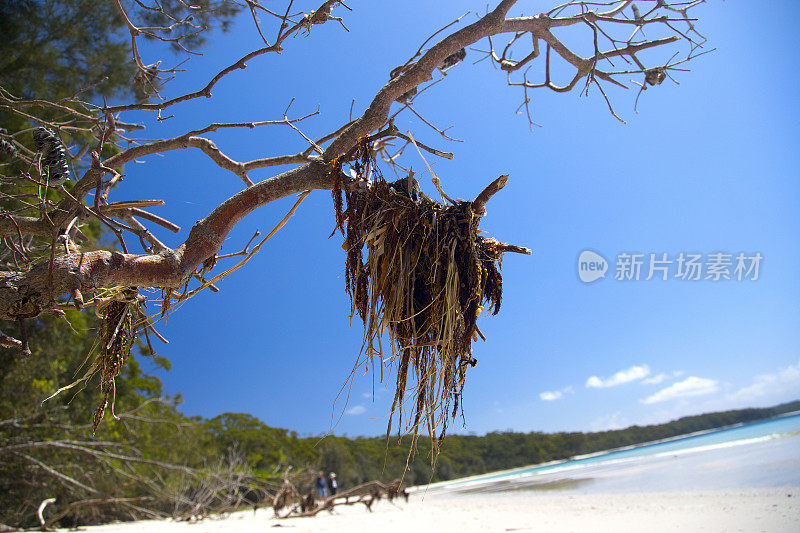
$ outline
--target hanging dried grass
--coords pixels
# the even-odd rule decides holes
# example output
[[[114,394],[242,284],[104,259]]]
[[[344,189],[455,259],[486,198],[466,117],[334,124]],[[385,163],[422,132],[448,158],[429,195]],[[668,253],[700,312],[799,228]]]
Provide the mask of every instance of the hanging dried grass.
[[[411,434],[412,450],[421,431],[427,432],[432,440],[432,453],[436,453],[450,421],[456,416],[468,368],[475,365],[471,343],[481,335],[476,323],[486,303],[494,315],[499,311],[502,299],[502,277],[498,268],[506,245],[478,236],[478,225],[484,208],[466,200],[446,206],[420,193],[417,201],[411,193],[414,179],[405,179],[391,184],[378,175],[378,180],[367,182],[363,171],[369,164],[367,152],[359,147],[355,169],[360,178],[346,189],[339,178],[333,192],[337,226],[346,235],[343,247],[347,253],[345,267],[346,290],[351,299],[351,316],[357,314],[363,321],[365,332],[362,352],[374,366],[374,356],[379,357],[381,382],[385,365],[396,370],[396,388],[387,429],[387,439],[397,413],[398,432]],[[388,334],[391,355],[385,359],[381,339]],[[342,193],[346,201],[346,210],[342,211]],[[407,391],[414,393],[409,400]]]
[[[110,399],[113,410],[115,392],[115,379],[123,367],[130,352],[136,337],[135,319],[139,317],[138,303],[136,299],[139,291],[135,288],[123,290],[121,298],[112,300],[100,310],[101,322],[98,332],[97,355],[87,375],[99,374],[100,382],[100,390],[103,398],[93,413],[92,419],[93,433],[103,418]]]
[[[113,415],[115,395],[115,379],[124,366],[137,337],[137,330],[140,325],[149,323],[141,308],[142,300],[136,287],[116,287],[102,291],[96,299],[96,314],[101,320],[96,341],[91,352],[87,357],[87,362],[94,353],[94,358],[83,376],[72,383],[59,389],[42,403],[80,384],[87,384],[95,375],[99,376],[102,399],[92,414],[92,427],[94,433],[102,420],[110,403]]]

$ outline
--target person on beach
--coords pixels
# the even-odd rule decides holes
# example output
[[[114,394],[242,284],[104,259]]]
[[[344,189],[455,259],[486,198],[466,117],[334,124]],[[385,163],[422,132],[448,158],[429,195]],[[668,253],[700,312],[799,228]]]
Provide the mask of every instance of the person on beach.
[[[332,496],[336,495],[338,489],[338,485],[335,472],[330,472],[327,482],[328,493]]]
[[[316,484],[317,494],[318,497],[323,498],[327,497],[327,484],[323,472],[320,471],[316,480]]]

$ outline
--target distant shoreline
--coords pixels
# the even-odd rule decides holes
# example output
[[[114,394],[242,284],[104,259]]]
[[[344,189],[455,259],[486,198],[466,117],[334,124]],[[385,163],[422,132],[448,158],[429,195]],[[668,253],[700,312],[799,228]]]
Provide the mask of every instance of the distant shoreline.
[[[800,409],[766,418],[747,422],[742,422],[676,436],[619,447],[557,460],[490,472],[422,485],[413,486],[408,489],[409,493],[421,492],[437,492],[449,489],[453,484],[462,485],[489,479],[510,477],[517,473],[533,469],[543,469],[576,461],[601,457],[617,453],[666,443],[675,442],[745,426],[755,425],[800,415]]]

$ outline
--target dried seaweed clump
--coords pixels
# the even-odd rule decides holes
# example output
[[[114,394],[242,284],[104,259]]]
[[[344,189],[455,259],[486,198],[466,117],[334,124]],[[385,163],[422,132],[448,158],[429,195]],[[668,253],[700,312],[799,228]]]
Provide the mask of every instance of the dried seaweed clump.
[[[110,402],[113,416],[115,393],[115,379],[124,366],[126,361],[137,338],[137,330],[139,326],[148,324],[148,320],[141,308],[144,298],[140,296],[136,287],[116,287],[105,291],[96,298],[96,314],[101,320],[98,330],[98,337],[90,355],[94,354],[94,358],[83,376],[71,384],[57,390],[49,399],[80,384],[85,384],[95,376],[99,376],[102,399],[93,413],[92,418],[93,433],[97,429]]]
[[[103,398],[95,410],[92,417],[93,431],[97,428],[103,417],[110,400],[112,407],[112,415],[115,393],[115,378],[124,366],[136,338],[136,324],[139,312],[137,299],[138,291],[134,289],[127,289],[122,292],[121,297],[113,299],[98,311],[101,317],[101,322],[98,332],[97,354],[95,360],[89,370],[90,374],[98,373],[100,378],[100,388]]]
[[[371,182],[360,180],[352,185],[353,192],[345,191],[347,209],[337,214],[337,223],[345,234],[346,266],[346,289],[351,298],[351,316],[357,313],[364,322],[365,335],[362,353],[370,359],[379,356],[382,380],[384,366],[397,368],[396,390],[386,435],[391,431],[393,416],[398,412],[398,432],[403,430],[407,385],[411,377],[414,392],[404,430],[412,435],[412,448],[421,430],[427,431],[437,449],[451,418],[456,416],[467,370],[477,362],[472,356],[472,342],[481,335],[476,323],[486,302],[495,315],[499,310],[502,298],[502,278],[498,269],[503,252],[497,241],[478,236],[479,215],[473,202],[463,201],[445,206],[421,194],[415,201],[409,178],[392,183],[378,179]],[[387,332],[392,355],[383,359],[381,338]],[[334,199],[342,192],[334,190]]]

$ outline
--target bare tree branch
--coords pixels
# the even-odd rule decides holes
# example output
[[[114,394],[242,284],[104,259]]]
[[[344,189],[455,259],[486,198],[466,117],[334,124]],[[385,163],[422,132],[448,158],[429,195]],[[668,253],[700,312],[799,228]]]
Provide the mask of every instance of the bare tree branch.
[[[17,189],[1,198],[11,207],[0,210],[0,319],[18,322],[23,334],[21,340],[0,335],[0,344],[27,350],[24,321],[68,306],[107,308],[112,301],[123,317],[137,311],[144,317],[137,325],[161,338],[140,309],[139,287],[163,289],[162,317],[181,302],[243,265],[267,240],[233,254],[217,255],[234,226],[252,211],[289,195],[301,194],[293,209],[266,238],[279,229],[311,190],[332,190],[337,226],[343,231],[359,204],[369,198],[421,216],[440,211],[470,224],[461,234],[464,250],[481,250],[483,259],[471,256],[471,270],[482,259],[486,270],[470,271],[478,281],[461,316],[469,315],[470,326],[458,348],[468,364],[469,339],[481,335],[474,322],[487,298],[499,311],[501,280],[493,266],[505,252],[530,253],[529,249],[475,236],[488,201],[506,184],[506,174],[493,181],[471,202],[449,200],[430,166],[438,190],[453,205],[444,206],[417,192],[410,164],[404,163],[404,150],[409,143],[439,157],[453,159],[453,153],[417,142],[413,133],[401,133],[395,122],[416,117],[441,136],[440,143],[455,140],[411,105],[438,84],[484,38],[489,48],[481,53],[506,76],[506,84],[521,88],[526,115],[533,126],[532,92],[540,87],[558,92],[599,90],[613,116],[621,119],[613,107],[611,87],[628,88],[626,76],[641,75],[639,97],[647,87],[657,86],[707,49],[688,12],[698,2],[674,3],[658,0],[643,15],[630,1],[612,2],[569,1],[542,15],[507,17],[516,0],[498,0],[493,10],[460,28],[461,18],[433,33],[402,66],[394,68],[361,115],[353,118],[352,107],[345,123],[323,134],[302,132],[298,124],[319,114],[319,110],[291,119],[288,106],[279,120],[212,122],[169,138],[145,139],[140,132],[145,125],[121,121],[131,111],[153,112],[152,122],[168,119],[161,113],[180,103],[210,97],[216,84],[262,54],[280,53],[289,38],[308,36],[317,26],[333,20],[347,28],[333,8],[350,9],[341,0],[327,0],[310,13],[292,13],[293,0],[288,0],[284,9],[272,11],[255,2],[247,3],[264,47],[245,54],[215,74],[201,89],[163,100],[159,92],[179,68],[144,62],[137,40],[141,35],[178,47],[198,30],[188,16],[167,16],[160,4],[132,6],[113,0],[131,38],[131,55],[138,69],[137,82],[147,97],[139,101],[112,105],[80,101],[77,97],[56,101],[18,98],[0,87],[0,108],[30,123],[32,129],[0,134],[0,147],[14,162],[0,165],[0,178]],[[130,162],[189,148],[197,149],[218,166],[240,178],[245,188],[222,202],[192,227],[181,244],[170,249],[143,221],[177,233],[181,227],[142,208],[159,206],[161,201],[109,201]],[[254,159],[239,162],[209,138],[211,133],[236,128],[252,130],[268,125],[291,127],[302,145],[287,153],[258,153]],[[361,269],[360,251],[371,232],[355,232],[347,237],[348,282],[367,284],[367,270]],[[89,239],[80,230],[90,221],[99,221],[115,235],[123,252],[78,247]],[[582,32],[592,47],[587,55],[578,54],[562,36],[562,27]],[[154,10],[171,21],[162,27],[137,23],[136,9]],[[688,43],[687,54],[652,63],[658,52],[679,43]],[[104,461],[136,459],[89,447],[69,444]],[[286,165],[291,167],[257,183],[249,174],[256,169]],[[217,259],[245,255],[243,260],[220,274],[213,274]],[[556,61],[568,66],[568,80],[560,85],[551,78]],[[116,314],[104,346],[110,346],[122,321]],[[256,12],[266,13],[275,25],[273,35],[257,19]],[[400,177],[392,186],[382,176],[387,166]],[[349,290],[363,305],[366,295],[351,283]],[[433,408],[426,412],[430,428],[439,425]],[[500,36],[509,40],[500,52],[493,47]],[[535,82],[532,73],[539,66],[544,81]],[[145,253],[129,253],[125,237],[135,249]],[[449,361],[463,377],[460,361]],[[448,274],[454,288],[457,268]],[[417,409],[416,432],[424,410]],[[645,38],[652,28],[659,38]],[[103,384],[111,391],[113,376]]]

